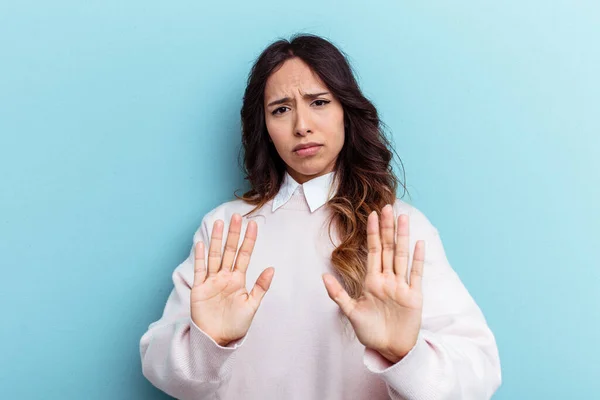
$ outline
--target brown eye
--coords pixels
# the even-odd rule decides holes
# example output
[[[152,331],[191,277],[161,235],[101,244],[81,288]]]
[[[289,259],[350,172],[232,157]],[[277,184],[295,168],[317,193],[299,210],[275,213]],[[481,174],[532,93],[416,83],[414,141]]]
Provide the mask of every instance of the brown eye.
[[[317,104],[317,106],[323,106],[329,103],[330,103],[330,101],[324,100],[316,100],[312,103],[314,104],[319,102],[323,104]]]
[[[282,110],[285,111],[286,107],[280,107],[276,109],[272,112],[272,115],[280,114],[280,112],[278,112]],[[281,113],[283,113],[282,111]]]

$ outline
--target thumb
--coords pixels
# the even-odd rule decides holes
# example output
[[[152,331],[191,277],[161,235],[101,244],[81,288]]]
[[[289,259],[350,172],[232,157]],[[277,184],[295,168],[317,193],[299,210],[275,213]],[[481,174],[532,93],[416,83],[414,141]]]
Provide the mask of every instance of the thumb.
[[[341,309],[343,313],[348,317],[352,311],[354,307],[355,300],[351,298],[335,277],[328,273],[322,274],[322,276],[327,292],[329,296]]]
[[[257,279],[255,284],[249,295],[255,310],[257,309],[270,286],[274,275],[274,267],[269,267],[264,270]]]

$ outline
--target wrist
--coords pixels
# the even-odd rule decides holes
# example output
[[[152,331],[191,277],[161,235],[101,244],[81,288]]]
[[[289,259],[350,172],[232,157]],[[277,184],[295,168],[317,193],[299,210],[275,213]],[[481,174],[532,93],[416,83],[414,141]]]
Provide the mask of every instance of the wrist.
[[[221,339],[216,336],[214,336],[207,330],[202,328],[200,323],[199,325],[192,317],[192,323],[201,331],[207,336],[209,337],[216,343],[220,346],[225,347],[231,341]]]
[[[417,344],[418,340],[418,335],[411,347],[403,349],[394,348],[393,345],[380,350],[377,350],[381,355],[389,361],[394,364],[402,360]]]
[[[395,364],[403,359],[406,354],[398,354],[394,352],[386,350],[379,350],[378,353],[383,357],[393,364]]]

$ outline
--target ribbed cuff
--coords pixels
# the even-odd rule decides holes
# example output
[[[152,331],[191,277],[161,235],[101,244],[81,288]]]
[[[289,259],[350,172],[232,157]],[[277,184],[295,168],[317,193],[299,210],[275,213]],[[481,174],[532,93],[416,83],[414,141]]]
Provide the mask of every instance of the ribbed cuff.
[[[247,335],[230,343],[226,346],[222,346],[218,344],[207,334],[198,327],[190,317],[190,344],[192,356],[192,370],[193,374],[203,380],[211,381],[216,380],[222,380],[230,376],[235,360],[235,350],[242,346],[246,339]]]
[[[376,351],[371,349],[365,348],[363,361],[368,370],[381,378],[393,389],[404,398],[426,400],[443,398],[441,394],[447,391],[452,382],[444,382],[442,363],[443,355],[438,352],[435,346],[428,340],[429,332],[420,330],[415,346],[398,362],[393,364]]]

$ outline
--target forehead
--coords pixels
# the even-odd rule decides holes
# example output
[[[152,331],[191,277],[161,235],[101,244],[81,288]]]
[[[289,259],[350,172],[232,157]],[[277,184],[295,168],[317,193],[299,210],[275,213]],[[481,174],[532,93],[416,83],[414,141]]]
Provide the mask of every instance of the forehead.
[[[280,68],[270,75],[266,82],[265,93],[265,101],[271,97],[285,95],[290,96],[297,92],[301,94],[305,92],[313,92],[317,90],[326,90],[326,86],[316,73],[300,58],[296,57],[291,59],[286,60]]]

